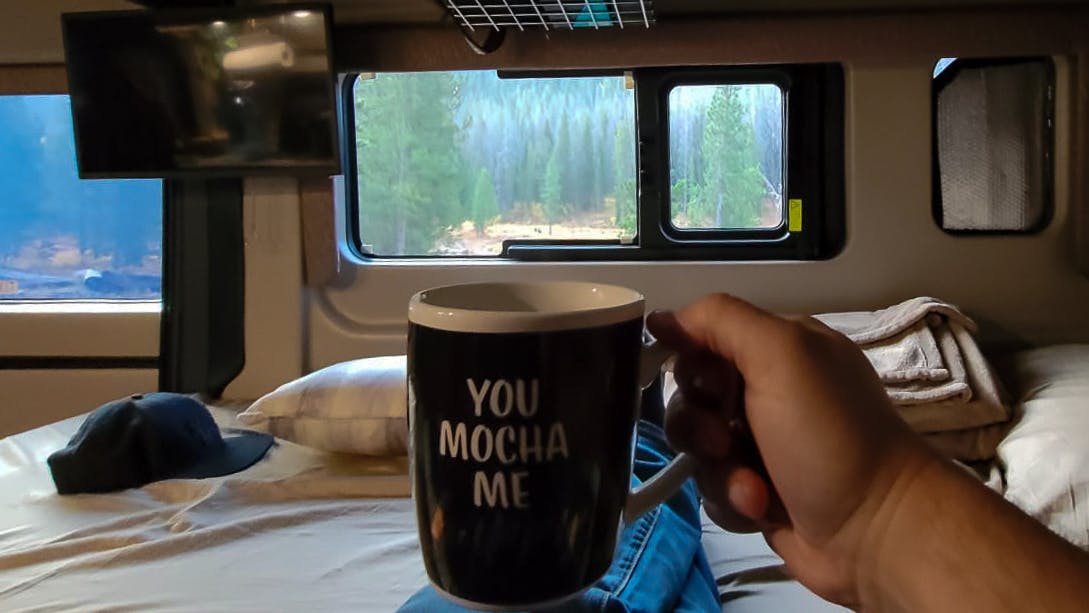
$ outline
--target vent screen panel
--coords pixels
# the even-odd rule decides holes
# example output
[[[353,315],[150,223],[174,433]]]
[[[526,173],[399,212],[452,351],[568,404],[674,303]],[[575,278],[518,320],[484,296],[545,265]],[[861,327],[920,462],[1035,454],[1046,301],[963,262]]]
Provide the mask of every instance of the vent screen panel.
[[[550,1],[526,0],[443,0],[443,5],[457,23],[471,30],[481,28],[488,29],[513,28],[522,29],[568,30],[585,28],[596,29],[608,27],[628,27],[649,28],[654,22],[653,1],[646,0]]]
[[[1003,61],[988,65],[979,61],[959,66],[957,62],[940,64],[935,89],[937,171],[936,218],[943,229],[952,231],[1029,232],[1040,228],[1050,214],[1052,191],[1051,150],[1053,71],[1049,60]]]

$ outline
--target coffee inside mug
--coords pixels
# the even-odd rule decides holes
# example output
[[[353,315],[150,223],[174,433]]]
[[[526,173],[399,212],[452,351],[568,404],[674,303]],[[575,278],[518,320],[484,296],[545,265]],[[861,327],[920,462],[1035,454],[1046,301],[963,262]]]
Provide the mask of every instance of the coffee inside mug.
[[[420,292],[409,302],[408,383],[413,488],[422,555],[430,580],[440,593],[457,603],[478,609],[518,610],[543,608],[582,592],[603,575],[612,563],[621,516],[633,519],[673,492],[690,471],[683,464],[629,493],[635,427],[642,387],[658,369],[665,354],[643,345],[644,297],[637,291],[613,285],[560,281],[524,283],[481,283],[441,287]]]

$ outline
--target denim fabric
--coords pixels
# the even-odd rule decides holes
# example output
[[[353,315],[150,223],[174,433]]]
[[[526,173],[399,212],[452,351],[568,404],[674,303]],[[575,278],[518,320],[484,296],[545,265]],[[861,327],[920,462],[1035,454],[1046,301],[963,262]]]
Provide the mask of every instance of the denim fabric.
[[[671,499],[622,529],[612,566],[597,583],[578,598],[538,613],[661,613],[665,612],[700,613],[721,611],[716,583],[702,547],[699,501],[694,484],[690,480]],[[651,476],[667,464],[673,457],[661,429],[647,422],[640,422],[633,472],[633,485]],[[416,593],[399,609],[399,613],[461,613],[468,610],[443,600],[429,585]]]

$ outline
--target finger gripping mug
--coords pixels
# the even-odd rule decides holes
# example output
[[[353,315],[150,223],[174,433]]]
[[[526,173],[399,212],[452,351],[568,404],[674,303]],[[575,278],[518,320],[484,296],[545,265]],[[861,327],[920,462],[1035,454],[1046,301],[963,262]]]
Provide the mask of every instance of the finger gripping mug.
[[[409,305],[408,386],[413,490],[422,555],[431,583],[446,598],[468,607],[495,610],[538,608],[567,599],[590,587],[611,565],[622,515],[632,520],[672,493],[691,472],[690,462],[683,454],[654,479],[632,493],[628,491],[641,389],[657,375],[667,352],[642,344],[644,299],[638,292],[617,286],[575,282],[465,284],[436,288],[415,294]]]

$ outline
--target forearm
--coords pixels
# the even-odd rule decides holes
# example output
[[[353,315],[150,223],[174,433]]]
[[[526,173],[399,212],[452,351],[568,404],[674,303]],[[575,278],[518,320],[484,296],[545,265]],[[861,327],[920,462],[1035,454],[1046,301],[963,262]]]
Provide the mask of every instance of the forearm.
[[[874,557],[860,573],[862,608],[877,611],[1066,611],[1083,610],[1089,599],[1089,556],[1057,536],[952,465],[934,462],[921,467],[876,525],[882,533],[875,535]]]

